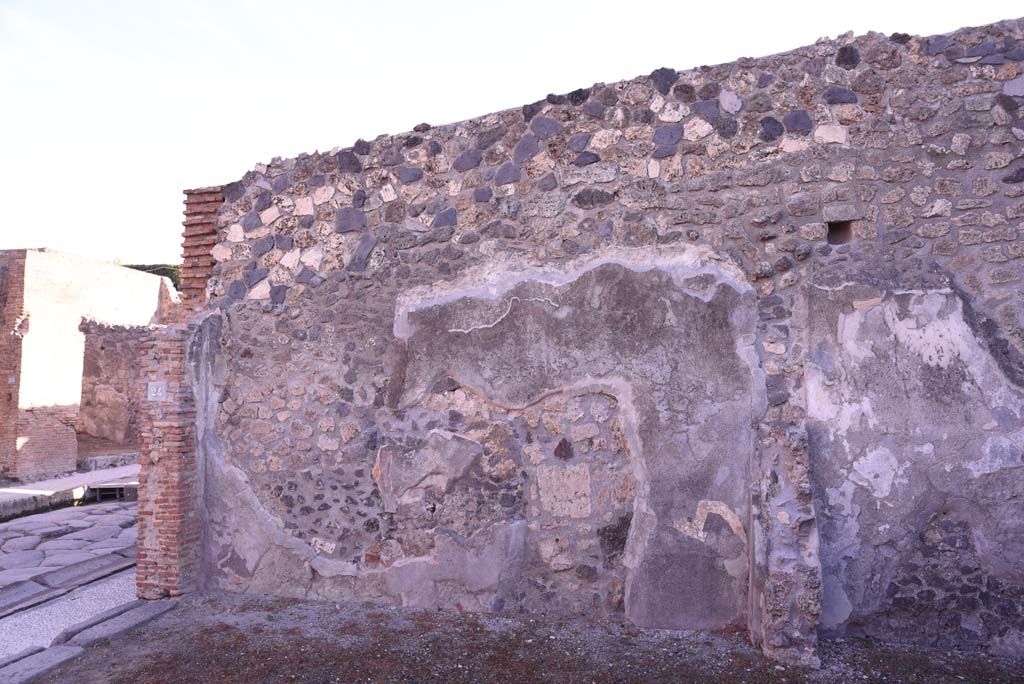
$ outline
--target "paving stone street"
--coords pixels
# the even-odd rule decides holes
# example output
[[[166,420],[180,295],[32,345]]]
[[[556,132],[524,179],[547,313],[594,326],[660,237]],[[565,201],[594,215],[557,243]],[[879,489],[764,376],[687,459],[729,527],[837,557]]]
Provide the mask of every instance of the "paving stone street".
[[[67,508],[20,518],[0,524],[0,597],[16,588],[25,591],[38,588],[65,586],[75,575],[100,571],[108,565],[122,564],[136,556],[136,502],[109,502]]]

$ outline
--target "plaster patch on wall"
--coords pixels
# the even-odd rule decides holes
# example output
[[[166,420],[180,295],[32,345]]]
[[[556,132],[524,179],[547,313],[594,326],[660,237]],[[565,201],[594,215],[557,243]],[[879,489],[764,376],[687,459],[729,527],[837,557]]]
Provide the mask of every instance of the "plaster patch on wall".
[[[386,511],[395,512],[400,504],[409,504],[423,499],[426,491],[444,492],[451,482],[463,476],[470,465],[483,451],[481,445],[467,438],[444,430],[435,429],[430,431],[423,448],[410,453],[394,452],[386,447],[379,448],[372,475],[378,484]]]
[[[911,640],[942,644],[954,633],[988,639],[1013,625],[1015,608],[1003,602],[1004,617],[993,616],[992,587],[1013,596],[1019,591],[1019,575],[1010,561],[1020,547],[1018,496],[1022,438],[1020,419],[1023,397],[974,328],[961,295],[947,287],[907,289],[856,280],[839,287],[810,287],[808,341],[813,346],[806,368],[809,423],[815,435],[811,453],[822,536],[822,628],[838,634],[851,629],[874,635],[889,635],[920,627]],[[964,562],[964,550],[972,543],[986,544],[987,566]],[[874,409],[869,423],[858,410],[862,404]]]
[[[724,502],[708,500],[700,500],[697,505],[695,516],[691,519],[673,521],[673,526],[679,531],[702,542],[706,540],[707,534],[704,528],[708,517],[712,513],[720,516],[729,526],[733,533],[746,543],[747,539],[743,525],[736,513]]]
[[[741,292],[750,292],[751,288],[740,270],[735,264],[722,258],[706,247],[697,245],[687,245],[685,249],[661,250],[649,248],[619,248],[613,252],[593,254],[562,267],[525,267],[519,264],[495,261],[469,271],[456,283],[440,282],[407,290],[398,297],[393,326],[395,338],[406,339],[413,334],[409,319],[410,313],[467,298],[483,300],[497,300],[523,282],[533,282],[559,286],[574,282],[586,273],[608,264],[615,264],[637,272],[661,270],[671,274],[676,285],[707,303],[718,288],[708,287],[701,293],[686,285],[686,279],[705,272],[720,282]]]
[[[965,466],[975,478],[988,474],[994,473],[1005,468],[1024,467],[1024,455],[1022,455],[1022,443],[1024,443],[1024,434],[1016,433],[1008,436],[995,436],[987,438],[984,444],[982,457],[966,463]]]
[[[848,619],[852,612],[853,606],[843,588],[842,583],[839,579],[829,574],[823,574],[823,595],[821,621],[821,626],[826,629],[833,629],[842,625]]]
[[[870,490],[873,496],[880,498],[889,497],[895,479],[902,471],[903,467],[892,453],[884,447],[874,448],[870,449],[861,457],[854,461],[850,475],[850,479],[855,483]]]
[[[918,292],[898,293],[897,297],[910,297],[907,306],[910,313],[901,317],[897,299],[890,300],[883,307],[886,323],[900,345],[916,353],[926,365],[947,368],[955,361],[970,358],[977,345],[972,332],[964,323],[961,315],[959,302],[952,299],[949,291]]]
[[[879,424],[869,398],[862,395],[855,400],[844,394],[842,384],[831,380],[823,373],[810,373],[806,378],[807,405],[809,417],[828,423],[832,432],[843,437],[850,429],[863,427],[874,428]]]
[[[836,548],[845,550],[856,546],[859,527],[858,519],[861,509],[859,505],[853,502],[854,494],[856,486],[852,480],[847,479],[838,488],[826,488],[829,508],[841,510],[842,515],[837,517],[837,533],[830,541]]]
[[[317,556],[309,562],[310,566],[316,573],[325,578],[346,577],[356,576],[358,573],[358,566],[354,563],[336,560],[330,558],[325,556]]]
[[[856,362],[862,361],[875,355],[871,341],[865,341],[859,334],[862,325],[866,316],[871,315],[873,307],[858,307],[855,303],[853,312],[842,315],[837,320],[837,338],[841,343],[846,357]]]
[[[743,508],[743,459],[724,457],[723,452],[743,453],[754,446],[749,417],[764,408],[763,377],[755,354],[750,284],[733,280],[733,266],[706,250],[676,245],[669,248],[627,249],[541,269],[495,261],[454,282],[441,281],[398,296],[393,329],[403,351],[402,382],[389,400],[402,411],[422,406],[446,380],[506,411],[540,410],[543,402],[586,389],[614,396],[619,406],[636,488],[633,509],[626,526],[608,525],[601,538],[603,559],[620,555],[627,571],[619,599],[628,619],[643,626],[719,628],[742,620],[749,554],[742,550],[746,535],[735,511]],[[582,465],[548,463],[538,465],[532,489],[539,513],[576,522],[586,519],[608,495],[596,489],[595,473]],[[736,535],[705,533],[706,510],[697,516],[697,501],[729,502],[720,514]],[[694,531],[701,543],[677,534],[671,520],[691,512],[702,520]],[[548,567],[567,564],[560,543],[548,540],[537,551]],[[702,349],[727,349],[735,352],[711,359]]]

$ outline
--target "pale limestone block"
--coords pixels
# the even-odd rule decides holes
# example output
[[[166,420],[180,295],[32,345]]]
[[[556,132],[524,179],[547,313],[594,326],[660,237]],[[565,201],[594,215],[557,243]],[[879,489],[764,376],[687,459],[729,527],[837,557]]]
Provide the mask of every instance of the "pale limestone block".
[[[329,201],[335,195],[335,188],[331,185],[325,185],[316,189],[313,194],[313,203],[316,205],[320,205]]]
[[[604,149],[616,143],[622,135],[621,131],[614,129],[606,129],[596,132],[592,137],[590,143],[590,147],[599,150]]]
[[[248,293],[246,298],[252,300],[261,300],[268,299],[270,295],[270,283],[268,279],[264,279],[255,285]]]
[[[226,261],[231,258],[232,251],[230,247],[222,243],[217,243],[211,250],[211,255],[214,260],[218,262]]]
[[[801,152],[809,148],[809,144],[805,139],[789,138],[784,138],[780,145],[781,151],[785,153],[792,153]]]
[[[314,215],[313,197],[308,196],[298,198],[295,202],[295,214],[299,216]]]
[[[590,491],[590,471],[584,463],[567,466],[540,466],[537,470],[537,479],[540,491],[541,507],[550,515],[577,518],[585,518],[591,514]]]
[[[324,253],[322,247],[319,245],[314,245],[305,251],[300,258],[301,263],[315,271],[319,269],[324,257]]]
[[[272,206],[260,213],[261,220],[264,226],[268,226],[276,220],[280,215],[280,211],[277,206]]]
[[[847,130],[844,126],[830,125],[822,125],[817,127],[814,132],[814,138],[815,142],[826,144],[839,144],[843,145],[847,144],[848,138]]]
[[[287,269],[292,270],[296,267],[299,262],[300,254],[300,248],[294,248],[285,254],[280,261],[280,265]]]
[[[660,121],[671,123],[675,123],[680,121],[690,114],[690,108],[686,105],[680,102],[670,102],[663,108],[658,117]]]
[[[689,141],[694,141],[699,140],[711,134],[714,130],[712,125],[703,119],[698,117],[691,120],[684,125],[684,138]]]

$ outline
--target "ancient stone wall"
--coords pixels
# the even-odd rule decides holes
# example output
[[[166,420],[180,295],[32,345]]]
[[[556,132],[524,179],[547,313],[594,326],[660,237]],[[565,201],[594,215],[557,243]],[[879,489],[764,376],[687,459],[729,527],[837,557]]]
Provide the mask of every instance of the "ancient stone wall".
[[[114,326],[84,319],[79,328],[84,335],[83,369],[77,428],[79,432],[102,438],[119,445],[137,445],[139,438],[139,414],[146,396],[146,386],[142,379],[142,343],[153,334],[149,327]]]
[[[1024,545],[1020,528],[1021,512],[1024,391],[1008,377],[979,341],[963,299],[950,289],[834,280],[813,284],[809,291],[806,336],[815,341],[805,366],[817,512],[823,533],[822,558],[825,597],[822,628],[867,634],[914,633],[941,647],[969,643],[995,644],[1020,652],[1024,630],[1024,574],[1020,566]]]
[[[15,434],[17,429],[18,403],[18,378],[21,362],[21,342],[24,334],[23,323],[24,250],[0,251],[0,477],[6,477],[15,458],[16,450]]]
[[[43,250],[20,250],[2,253],[19,270],[20,307],[13,297],[5,308],[3,333],[9,349],[17,348],[17,368],[4,380],[15,387],[10,402],[15,412],[13,430],[9,416],[6,429],[0,436],[6,458],[6,476],[18,479],[36,479],[75,470],[77,460],[76,428],[79,424],[79,405],[82,395],[84,336],[79,327],[83,317],[114,325],[138,326],[160,323],[160,310],[168,310],[169,280],[147,273]]]
[[[222,188],[207,311],[188,360],[197,408],[198,509],[203,511],[202,577],[210,587],[316,598],[349,598],[460,609],[622,615],[641,626],[715,628],[744,625],[772,656],[813,663],[817,631],[1011,647],[1020,645],[1024,503],[1022,221],[1024,217],[1024,23],[1013,21],[940,37],[846,36],[776,56],[684,71],[661,68],[634,80],[585,88],[496,114],[262,165]]]

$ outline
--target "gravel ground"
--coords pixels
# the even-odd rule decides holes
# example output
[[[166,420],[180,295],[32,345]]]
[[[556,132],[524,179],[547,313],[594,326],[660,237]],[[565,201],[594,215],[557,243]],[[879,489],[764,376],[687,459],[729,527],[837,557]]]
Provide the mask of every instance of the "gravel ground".
[[[337,683],[495,684],[499,683],[686,684],[705,682],[720,684],[834,684],[907,682],[925,684],[1021,684],[1024,662],[991,657],[977,653],[955,653],[867,642],[833,641],[822,644],[822,669],[785,668],[763,658],[741,635],[640,630],[625,624],[593,624],[517,616],[446,613],[250,597],[216,595],[185,598],[175,610],[109,643],[97,643],[80,656],[39,679],[39,683],[114,684],[258,684],[274,682]]]
[[[63,630],[121,604],[135,600],[135,570],[131,569],[87,585],[38,606],[0,620],[0,658],[12,655],[32,646],[48,646],[54,637]]]

